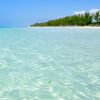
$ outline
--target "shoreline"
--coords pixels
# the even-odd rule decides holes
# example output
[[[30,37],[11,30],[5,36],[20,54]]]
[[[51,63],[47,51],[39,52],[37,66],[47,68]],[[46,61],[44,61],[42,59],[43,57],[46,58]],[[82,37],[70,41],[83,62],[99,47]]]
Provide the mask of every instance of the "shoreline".
[[[50,26],[42,27],[36,26],[34,27],[28,27],[31,28],[79,28],[83,29],[87,28],[92,29],[100,29],[100,26]]]
[[[37,26],[33,27],[28,26],[24,27],[0,27],[0,29],[4,29],[15,28],[32,28],[30,29],[37,28],[67,28],[65,29],[71,28],[84,29],[100,29],[100,26],[47,26],[43,27]]]

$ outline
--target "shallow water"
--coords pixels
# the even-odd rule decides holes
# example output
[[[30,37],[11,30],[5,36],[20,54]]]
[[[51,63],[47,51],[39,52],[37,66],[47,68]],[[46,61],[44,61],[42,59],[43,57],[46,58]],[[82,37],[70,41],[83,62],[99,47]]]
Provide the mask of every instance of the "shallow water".
[[[67,28],[1,28],[0,31],[0,100],[100,100],[100,29],[87,29]]]

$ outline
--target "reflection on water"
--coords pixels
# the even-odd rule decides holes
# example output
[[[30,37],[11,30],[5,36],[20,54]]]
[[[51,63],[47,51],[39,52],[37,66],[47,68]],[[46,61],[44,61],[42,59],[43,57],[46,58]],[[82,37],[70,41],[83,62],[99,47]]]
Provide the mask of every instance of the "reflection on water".
[[[0,100],[100,100],[100,30],[98,29],[78,29],[72,28],[70,29],[64,28],[21,28],[17,29],[13,28],[12,29],[8,28],[9,29],[0,29]]]

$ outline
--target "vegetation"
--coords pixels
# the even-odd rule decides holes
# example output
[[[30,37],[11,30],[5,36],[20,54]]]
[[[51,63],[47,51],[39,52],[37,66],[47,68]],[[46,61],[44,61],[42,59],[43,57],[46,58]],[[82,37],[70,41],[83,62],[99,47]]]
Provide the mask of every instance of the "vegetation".
[[[89,25],[96,26],[94,25],[99,26],[100,24],[100,11],[99,11],[94,14],[87,13],[83,14],[76,15],[70,16],[68,16],[61,18],[53,20],[49,20],[48,22],[38,23],[34,23],[36,24],[31,25],[32,27],[37,26],[41,26],[39,27],[44,26],[88,26]]]

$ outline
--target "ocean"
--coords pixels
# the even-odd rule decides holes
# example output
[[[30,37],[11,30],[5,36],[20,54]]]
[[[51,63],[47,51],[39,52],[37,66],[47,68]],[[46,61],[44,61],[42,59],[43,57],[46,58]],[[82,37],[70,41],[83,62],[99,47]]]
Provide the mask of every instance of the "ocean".
[[[100,100],[100,29],[96,28],[66,28],[60,27],[58,28],[0,28],[0,100]]]

